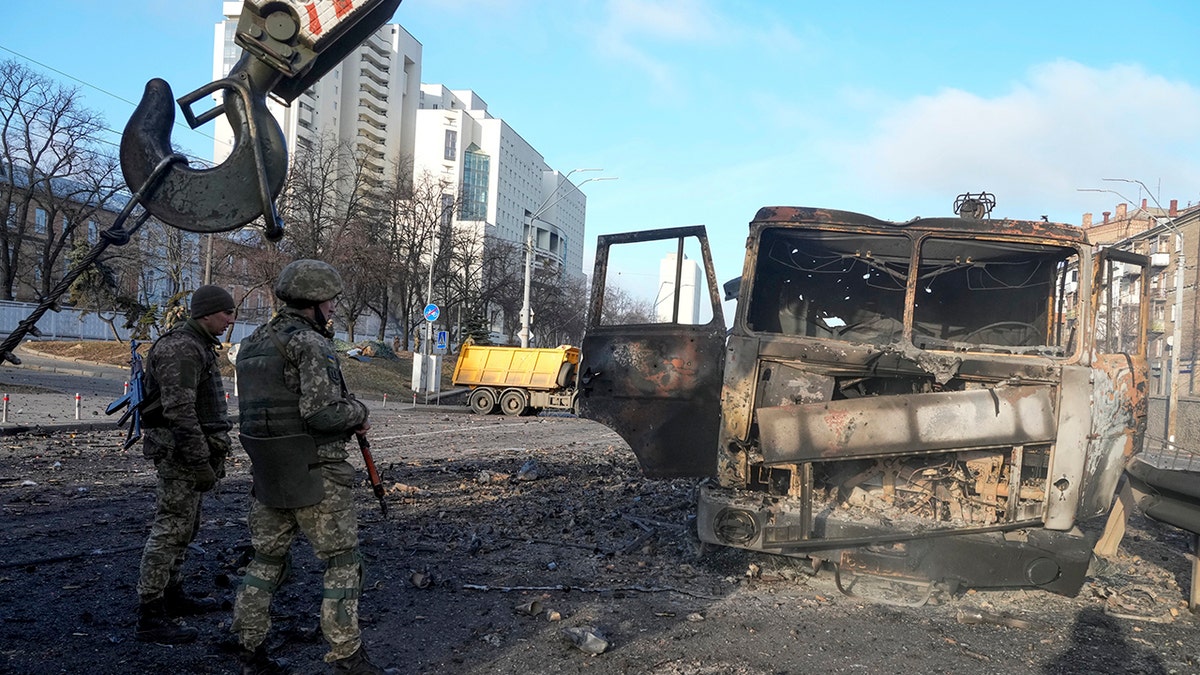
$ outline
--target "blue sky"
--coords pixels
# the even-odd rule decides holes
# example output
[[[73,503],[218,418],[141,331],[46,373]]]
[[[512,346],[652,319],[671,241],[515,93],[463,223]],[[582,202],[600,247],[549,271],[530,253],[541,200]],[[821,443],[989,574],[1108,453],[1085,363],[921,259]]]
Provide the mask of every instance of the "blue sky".
[[[891,220],[950,214],[955,194],[988,190],[997,196],[996,216],[1081,222],[1081,213],[1111,211],[1121,197],[1078,188],[1112,188],[1135,202],[1145,196],[1135,184],[1103,182],[1106,177],[1142,180],[1160,202],[1200,203],[1200,42],[1193,37],[1200,20],[1200,2],[1003,2],[851,2],[676,0],[404,0],[394,18],[423,44],[422,81],[475,91],[556,168],[601,167],[620,180],[588,183],[588,240],[601,233],[704,223],[714,243],[719,279],[740,274],[747,223],[762,205],[797,205],[847,209]],[[210,81],[214,24],[221,18],[218,0],[39,0],[5,5],[0,47],[36,61],[133,102],[150,77],[165,77],[181,94]],[[84,86],[85,103],[102,111],[118,131],[133,105]],[[211,157],[211,140],[180,129],[173,140],[197,155]]]

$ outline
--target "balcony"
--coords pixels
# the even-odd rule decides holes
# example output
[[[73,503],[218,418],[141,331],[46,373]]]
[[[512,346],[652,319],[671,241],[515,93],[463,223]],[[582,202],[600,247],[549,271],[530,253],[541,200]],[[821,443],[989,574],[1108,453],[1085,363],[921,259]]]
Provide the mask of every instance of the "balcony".
[[[363,43],[366,47],[370,48],[373,52],[382,58],[389,59],[391,55],[391,51],[390,44],[385,41],[378,33],[375,33]]]
[[[385,110],[377,106],[371,104],[364,99],[360,99],[358,106],[358,110],[359,114],[368,116],[382,126],[386,126],[387,120],[387,114]]]
[[[386,74],[389,70],[389,64],[383,60],[379,59],[368,52],[363,52],[360,58],[360,61],[371,65],[377,70]]]
[[[385,160],[385,153],[378,149],[377,144],[371,144],[360,141],[356,145],[356,149],[364,155],[364,157],[374,158],[376,160]]]
[[[367,94],[382,103],[386,104],[388,97],[385,91],[381,92],[371,81],[364,81],[360,83],[359,91]]]
[[[386,89],[389,83],[386,77],[383,77],[374,71],[368,68],[362,68],[360,71],[360,76],[377,84]]]
[[[386,143],[386,138],[383,136],[374,134],[370,129],[360,126],[357,130],[356,136],[368,139],[370,141],[377,144],[382,144]]]
[[[358,116],[358,121],[367,124],[381,132],[386,133],[386,124],[378,121],[366,113],[360,112]]]

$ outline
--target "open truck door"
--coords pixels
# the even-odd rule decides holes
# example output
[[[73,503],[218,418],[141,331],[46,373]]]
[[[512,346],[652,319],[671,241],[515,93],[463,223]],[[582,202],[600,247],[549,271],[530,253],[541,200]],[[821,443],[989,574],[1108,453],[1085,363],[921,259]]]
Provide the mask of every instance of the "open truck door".
[[[697,226],[598,236],[589,313],[579,369],[579,414],[612,428],[631,446],[644,473],[651,478],[715,476],[726,331],[709,244],[704,226]]]

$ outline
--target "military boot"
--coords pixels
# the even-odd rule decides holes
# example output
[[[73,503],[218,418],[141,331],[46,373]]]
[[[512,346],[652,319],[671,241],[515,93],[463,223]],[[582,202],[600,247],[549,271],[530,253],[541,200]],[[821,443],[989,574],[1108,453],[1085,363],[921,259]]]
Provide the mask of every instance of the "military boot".
[[[385,671],[371,662],[366,654],[365,647],[360,645],[359,649],[349,657],[333,661],[334,672],[339,674],[354,675],[384,675]]]
[[[288,662],[281,659],[273,659],[268,656],[264,645],[259,645],[255,650],[249,650],[243,647],[239,652],[239,659],[242,675],[286,675]]]
[[[180,625],[167,614],[164,598],[159,598],[152,601],[140,603],[136,636],[138,641],[166,644],[183,644],[192,642],[197,639],[199,632],[196,628]]]
[[[174,617],[178,617],[194,615],[215,611],[219,609],[219,603],[216,599],[208,597],[198,597],[189,595],[183,590],[182,583],[166,587],[164,594],[164,598],[167,615]]]

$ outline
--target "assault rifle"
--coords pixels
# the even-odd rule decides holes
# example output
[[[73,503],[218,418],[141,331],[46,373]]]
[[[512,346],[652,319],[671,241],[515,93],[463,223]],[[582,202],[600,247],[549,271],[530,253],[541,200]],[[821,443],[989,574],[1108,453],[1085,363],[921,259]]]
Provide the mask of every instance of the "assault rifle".
[[[142,356],[138,352],[139,343],[135,340],[131,340],[131,366],[128,391],[120,398],[110,404],[105,411],[108,416],[124,408],[128,408],[124,414],[117,420],[117,426],[121,427],[125,426],[126,422],[131,421],[123,447],[127,450],[142,437],[142,421],[141,416],[144,397],[144,373]]]

